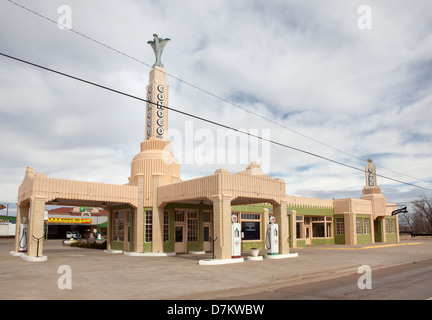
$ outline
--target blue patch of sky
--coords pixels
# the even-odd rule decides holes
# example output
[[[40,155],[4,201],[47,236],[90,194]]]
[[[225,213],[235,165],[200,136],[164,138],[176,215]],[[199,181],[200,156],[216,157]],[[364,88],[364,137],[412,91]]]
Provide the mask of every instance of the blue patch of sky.
[[[310,166],[297,166],[296,169],[297,172],[304,172],[310,170],[312,167],[312,165],[308,165]]]
[[[279,108],[277,106],[269,104],[269,102],[262,99],[256,95],[249,93],[239,91],[235,91],[228,95],[227,100],[232,102],[244,108],[248,109],[247,104],[261,104],[265,106],[269,111],[273,112],[277,112],[277,117],[282,120],[286,120],[295,115],[305,112],[304,110],[297,110],[285,112],[281,113]]]
[[[425,95],[430,94],[430,90],[432,87],[432,73],[429,71],[432,70],[432,59],[424,61],[414,62],[407,66],[403,66],[402,68],[406,68],[405,72],[410,76],[407,81],[400,84],[398,87],[394,88],[392,95],[387,97],[387,98],[391,104],[399,106],[402,108],[410,105],[423,98]]]
[[[202,37],[200,40],[195,42],[196,45],[190,50],[194,53],[197,52],[204,50],[207,47],[209,40],[207,37]]]
[[[430,142],[430,135],[421,134],[416,132],[409,133],[408,131],[407,135],[404,140],[403,143],[418,142]],[[423,150],[429,154],[430,152],[430,150]],[[420,149],[419,151],[421,151]]]
[[[314,18],[315,13],[306,6],[300,6],[296,4],[283,2],[278,3],[274,3],[270,6],[264,2],[260,1],[255,1],[254,6],[254,11],[260,13],[264,21],[283,21],[283,23],[278,25],[278,27],[285,27],[285,30],[278,29],[280,33],[289,32],[298,32],[302,33],[316,27],[314,23],[315,19]]]
[[[293,116],[303,113],[305,112],[303,111],[298,110],[296,111],[287,112],[279,114],[279,116],[281,119],[282,120],[286,120]]]
[[[228,96],[227,100],[231,101],[237,104],[254,103],[265,103],[264,101],[260,99],[256,96],[252,94],[238,91],[234,91]]]
[[[374,153],[362,155],[361,158],[368,159],[372,159],[374,163],[375,164],[379,163],[378,159],[385,157],[395,157],[401,155],[397,153],[385,152],[381,152],[383,153]]]

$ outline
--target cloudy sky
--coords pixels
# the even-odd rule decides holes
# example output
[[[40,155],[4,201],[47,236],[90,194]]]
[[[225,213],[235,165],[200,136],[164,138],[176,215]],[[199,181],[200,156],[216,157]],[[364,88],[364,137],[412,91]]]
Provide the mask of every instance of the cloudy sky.
[[[61,0],[13,1],[53,21],[65,23],[74,30],[123,53],[117,52],[57,25],[6,0],[0,0],[0,52],[23,59],[144,98],[150,69],[155,60],[153,50],[147,43],[155,32],[162,38],[170,38],[162,57],[168,76],[170,106],[233,127],[358,168],[364,168],[367,158],[372,158],[379,174],[430,189],[426,190],[378,177],[378,182],[389,201],[400,203],[412,201],[422,194],[432,195],[432,36],[432,1],[371,1],[256,1],[186,0],[182,1],[118,0],[67,1]],[[38,69],[0,56],[0,134],[2,143],[0,186],[0,201],[14,203],[27,166],[50,177],[118,184],[128,183],[131,159],[139,152],[139,145],[145,136],[145,104],[141,102]],[[174,152],[182,164],[181,178],[185,180],[211,174],[218,168],[226,168],[231,172],[241,171],[252,161],[258,161],[268,175],[285,179],[287,194],[328,198],[360,197],[365,182],[363,173],[310,155],[246,137],[240,138],[221,128],[171,112],[169,116]],[[65,4],[70,11],[62,11]]]

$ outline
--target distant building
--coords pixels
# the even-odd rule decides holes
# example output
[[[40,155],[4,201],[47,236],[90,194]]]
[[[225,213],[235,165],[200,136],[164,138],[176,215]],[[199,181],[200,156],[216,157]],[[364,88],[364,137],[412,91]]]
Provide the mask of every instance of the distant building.
[[[55,239],[53,238],[66,239],[66,232],[76,232],[85,237],[91,236],[96,237],[97,232],[103,235],[106,235],[106,227],[101,229],[101,225],[108,221],[109,212],[103,209],[91,207],[60,207],[52,210],[48,210],[48,218],[46,221],[46,228],[45,233],[48,239]]]
[[[15,236],[16,230],[16,217],[3,215],[0,215],[0,237],[11,237]]]

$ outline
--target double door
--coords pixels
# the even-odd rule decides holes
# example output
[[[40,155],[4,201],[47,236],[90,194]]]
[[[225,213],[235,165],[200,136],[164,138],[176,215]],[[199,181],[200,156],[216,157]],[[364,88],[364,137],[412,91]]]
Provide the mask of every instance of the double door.
[[[123,251],[131,251],[131,214],[129,210],[117,210],[119,211],[114,211],[113,215],[112,238],[113,241],[123,242]]]
[[[174,251],[177,253],[183,253],[187,252],[187,233],[186,214],[186,210],[175,210],[174,229]]]
[[[199,225],[198,210],[194,209],[187,209],[183,210],[175,210],[174,227],[174,251],[177,253],[187,253],[187,245],[188,241],[194,242],[201,241],[203,242],[203,251],[212,251],[210,238],[212,237],[211,215],[210,211],[204,211],[203,220],[203,239],[200,235]]]
[[[175,234],[174,232],[175,238],[175,247],[174,249],[176,253],[185,253],[187,249],[186,232],[186,225],[184,224],[175,224]]]

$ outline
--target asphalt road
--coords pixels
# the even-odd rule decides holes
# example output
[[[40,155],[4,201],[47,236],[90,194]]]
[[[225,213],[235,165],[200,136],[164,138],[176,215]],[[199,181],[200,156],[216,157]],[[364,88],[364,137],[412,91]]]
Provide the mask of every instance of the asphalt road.
[[[392,267],[381,268],[376,270],[371,269],[371,289],[359,289],[358,280],[366,273],[357,273],[350,275],[327,280],[310,282],[305,284],[283,286],[273,290],[264,290],[258,293],[232,297],[225,297],[220,299],[269,300],[349,300],[353,299],[358,300],[419,300],[432,299],[432,259],[424,260]],[[361,279],[360,283],[366,283]]]

